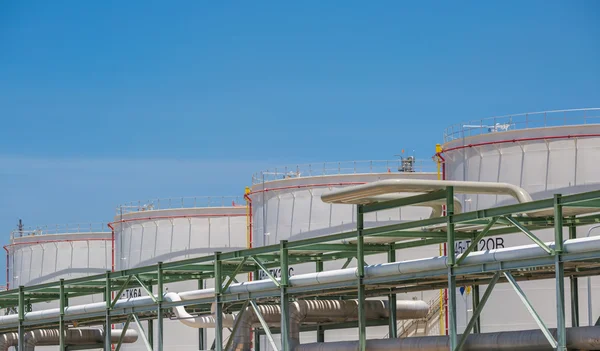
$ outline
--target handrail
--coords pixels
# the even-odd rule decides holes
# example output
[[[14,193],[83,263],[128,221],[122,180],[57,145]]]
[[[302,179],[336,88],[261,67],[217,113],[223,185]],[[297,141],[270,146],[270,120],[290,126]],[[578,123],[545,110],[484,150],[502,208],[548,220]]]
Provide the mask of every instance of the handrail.
[[[107,232],[106,227],[106,223],[79,223],[61,224],[45,225],[24,227],[24,228],[11,231],[11,239],[30,236],[45,235],[86,233]]]
[[[381,173],[400,172],[435,172],[436,168],[436,164],[428,160],[416,159],[412,156],[405,156],[407,157],[391,160],[367,160],[327,162],[300,164],[293,166],[287,166],[264,170],[253,174],[252,179],[252,184],[259,184],[265,182],[283,179],[330,175],[353,174]],[[412,162],[407,160],[412,157]]]
[[[159,198],[144,200],[131,201],[118,206],[116,209],[116,215],[125,214],[135,212],[141,212],[155,210],[186,208],[222,207],[246,206],[243,196],[197,196],[195,197],[181,197]]]
[[[451,125],[444,130],[444,143],[457,139],[494,132],[501,132],[511,130],[521,130],[535,128],[566,126],[585,124],[596,124],[600,123],[600,108],[582,108],[578,109],[553,110],[506,115],[479,119]]]

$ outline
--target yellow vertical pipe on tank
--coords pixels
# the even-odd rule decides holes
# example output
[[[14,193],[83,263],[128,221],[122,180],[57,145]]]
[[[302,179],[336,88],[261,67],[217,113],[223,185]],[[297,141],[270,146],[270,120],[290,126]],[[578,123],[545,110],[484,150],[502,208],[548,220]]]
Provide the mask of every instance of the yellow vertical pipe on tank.
[[[248,197],[251,191],[250,187],[245,187],[245,194],[244,198],[246,203],[246,229],[247,249],[251,248],[251,222],[250,220],[252,213],[251,214],[250,202]],[[248,273],[247,275],[248,277],[248,281],[252,281],[252,273]]]
[[[443,289],[440,289],[439,294],[439,324],[440,328],[439,332],[440,336],[445,334],[444,329],[445,331],[444,320],[444,312]],[[441,173],[441,160],[437,155],[442,152],[442,148],[440,144],[436,144],[435,150],[436,154],[435,159],[436,157],[437,171],[437,180],[441,180],[442,176]],[[443,256],[443,245],[439,243],[439,256]]]

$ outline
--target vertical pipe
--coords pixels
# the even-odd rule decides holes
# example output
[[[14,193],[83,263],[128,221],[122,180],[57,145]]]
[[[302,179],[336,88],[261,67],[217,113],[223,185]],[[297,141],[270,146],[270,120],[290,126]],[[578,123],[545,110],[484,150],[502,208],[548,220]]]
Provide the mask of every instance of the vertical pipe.
[[[104,337],[104,351],[111,351],[111,332],[110,334],[111,326],[111,318],[110,314],[111,306],[111,295],[112,291],[110,271],[106,271],[105,276],[105,285],[104,298],[106,307],[105,314]]]
[[[388,295],[388,302],[389,324],[389,338],[397,338],[397,318],[396,313],[397,301],[397,297],[395,293],[393,293]],[[393,244],[390,244],[388,250],[388,262],[396,262],[396,251]]]
[[[288,294],[287,292],[289,276],[288,251],[287,240],[280,240],[280,258],[281,278],[280,283],[281,323],[281,351],[291,351],[291,348],[289,334],[290,329],[289,300]]]
[[[157,336],[157,351],[163,351],[164,343],[164,338],[163,340],[164,333],[164,329],[163,312],[162,307],[164,290],[162,262],[158,262],[157,267],[158,272],[157,283]]]
[[[450,349],[455,351],[457,343],[457,333],[456,310],[456,278],[453,272],[453,267],[455,263],[455,249],[454,245],[455,237],[453,218],[454,210],[454,191],[453,187],[446,187],[446,206],[447,228],[447,244],[448,280],[448,308]]]
[[[222,271],[221,253],[222,252],[218,251],[214,253],[214,275],[215,297],[215,305],[216,307],[215,312],[216,316],[215,335],[215,351],[223,351],[223,308],[221,300],[222,296],[222,287],[223,287],[221,271]]]
[[[255,329],[253,329],[254,335],[254,351],[260,351],[261,349],[260,336],[259,332]],[[253,275],[256,281],[260,279],[260,274],[259,276],[260,269],[256,269],[253,274]]]
[[[358,279],[357,281],[358,285],[358,316],[359,338],[359,346],[358,351],[366,351],[366,323],[365,300],[365,289],[363,281],[365,275],[364,262],[364,239],[363,235],[364,225],[363,205],[357,205],[357,259]]]
[[[571,327],[579,327],[579,297],[578,284],[578,280],[576,276],[572,276],[570,279],[571,306]],[[577,228],[573,225],[569,225],[569,239],[576,239],[577,235]]]
[[[18,315],[19,319],[18,332],[18,351],[24,351],[24,340],[25,330],[23,325],[25,308],[24,307],[25,302],[24,295],[24,286],[19,286],[18,307]]]
[[[554,215],[555,219],[554,223],[555,235],[555,246],[554,250],[555,262],[556,298],[557,328],[556,334],[557,332],[558,351],[566,351],[566,327],[565,318],[564,295],[564,267],[561,257],[563,250],[563,222],[562,205],[560,204],[561,196],[560,194],[554,194]]]
[[[325,342],[325,331],[321,325],[320,324],[317,328],[317,342],[321,343]],[[319,260],[317,261],[316,262],[316,272],[322,272],[324,269],[323,261]]]
[[[206,345],[205,336],[205,329],[203,328],[199,328],[198,331],[198,350],[205,350]],[[198,289],[200,290],[204,288],[204,284],[203,279],[198,279]]]
[[[65,300],[64,279],[60,279],[59,296],[60,294],[59,301],[60,314],[59,317],[59,351],[65,351],[66,346],[65,343],[65,327],[64,318]]]

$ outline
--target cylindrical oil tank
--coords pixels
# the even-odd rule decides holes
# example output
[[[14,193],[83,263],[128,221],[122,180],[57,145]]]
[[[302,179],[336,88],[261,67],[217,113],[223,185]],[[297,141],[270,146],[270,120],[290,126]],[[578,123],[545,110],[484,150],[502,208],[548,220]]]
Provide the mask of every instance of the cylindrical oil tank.
[[[243,198],[229,197],[191,197],[187,198],[158,199],[141,202],[137,202],[119,206],[113,224],[115,234],[117,261],[116,269],[120,270],[185,259],[210,255],[217,251],[224,252],[245,249],[248,241],[247,232],[247,209]],[[199,350],[199,331],[186,326],[176,320],[164,320],[164,350]],[[198,282],[188,281],[177,283],[165,283],[165,290],[176,292],[199,289]],[[142,288],[128,290],[123,293],[122,298],[146,295]],[[143,342],[139,340],[133,344],[124,345],[122,349],[133,350],[146,350]],[[214,337],[214,329],[207,329],[204,333],[208,348]],[[212,280],[203,282],[204,287],[212,287]]]
[[[253,183],[250,194],[252,209],[252,243],[254,247],[277,244],[282,240],[292,241],[328,235],[356,229],[356,206],[347,204],[334,204],[324,203],[321,199],[321,195],[343,187],[352,186],[385,179],[437,179],[438,175],[433,162],[425,163],[405,156],[403,159],[388,161],[359,161],[324,163],[296,166],[259,172],[253,176]],[[431,208],[423,207],[405,207],[366,214],[363,222],[366,228],[428,218],[431,214]],[[397,251],[397,259],[406,259],[439,256],[439,245],[414,249]],[[357,329],[327,330],[325,337],[325,341],[352,340],[357,339]],[[422,299],[433,303],[439,296],[439,290],[421,293],[399,294],[397,299]],[[290,264],[290,275],[315,272],[315,264]],[[369,338],[382,338],[388,334],[388,326],[384,327],[370,327],[367,332]],[[367,264],[387,263],[387,254],[367,255],[366,260]],[[345,260],[325,262],[324,269],[338,269],[344,266]],[[301,333],[301,343],[317,341],[315,332]],[[260,350],[270,349],[270,345],[263,336]],[[439,335],[436,323],[428,334]],[[280,276],[281,272],[273,270],[272,275]],[[353,260],[348,267],[355,266],[357,261]],[[281,339],[275,334],[276,343]]]
[[[70,279],[103,273],[110,269],[112,258],[112,235],[105,223],[81,224],[41,226],[16,230],[11,233],[10,243],[4,247],[7,254],[7,284],[10,289],[56,281],[60,279]],[[102,301],[102,294],[70,299],[69,304],[83,304]],[[34,311],[58,307],[58,300],[46,303],[40,303],[25,307],[28,310]],[[35,347],[41,350],[58,350],[58,346]],[[6,313],[17,313],[13,310]]]
[[[459,124],[446,129],[442,155],[445,160],[445,178],[451,180],[505,182],[520,186],[529,192],[534,199],[550,198],[556,193],[564,195],[600,189],[599,167],[597,162],[600,152],[600,109],[577,109],[569,110],[540,112],[490,118]],[[482,314],[482,331],[517,330],[537,328],[536,324],[509,285],[502,284],[497,286]],[[555,282],[551,280],[519,283],[548,327],[556,327],[556,309]],[[510,204],[515,201],[505,196],[483,195],[459,195],[466,211]],[[523,234],[513,234],[480,240],[478,249],[483,250],[529,244],[533,243]],[[579,279],[578,291],[579,299],[579,323],[586,326],[588,319],[587,298],[588,291],[585,279]],[[463,291],[458,302],[463,304],[457,313],[460,332],[465,325],[473,311],[469,305],[470,299]],[[572,325],[570,302],[574,300],[571,296],[567,278],[565,294],[567,325]],[[554,241],[553,230],[535,231],[536,236],[545,241]],[[600,316],[600,297],[595,293],[592,314],[594,321]],[[589,227],[578,227],[577,237],[586,236]],[[467,242],[457,242],[457,253],[466,247]],[[600,281],[594,278],[593,288],[600,289]],[[565,240],[570,235],[566,227],[563,233]],[[509,310],[505,307],[509,305],[514,306]]]

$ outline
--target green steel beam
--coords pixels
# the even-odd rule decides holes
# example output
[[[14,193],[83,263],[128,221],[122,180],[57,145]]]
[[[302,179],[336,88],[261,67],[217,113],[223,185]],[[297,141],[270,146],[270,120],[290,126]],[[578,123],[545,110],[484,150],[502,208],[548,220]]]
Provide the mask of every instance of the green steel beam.
[[[153,345],[149,342],[148,338],[139,318],[136,314],[131,314],[131,316],[135,322],[139,330],[139,334],[145,346],[147,351],[153,351]],[[160,330],[159,333],[160,335]]]
[[[395,293],[388,294],[388,304],[389,324],[388,326],[389,332],[388,334],[389,338],[397,338],[397,317],[396,313],[397,307],[397,297]],[[396,251],[393,246],[394,245],[389,245],[388,250],[388,256],[387,258],[389,263],[396,261]]]
[[[235,322],[233,328],[231,332],[231,335],[236,335],[236,333],[238,329],[240,324],[241,318],[245,312],[248,306],[249,302],[250,301],[246,300],[243,305],[236,317]],[[225,350],[230,350],[233,341],[233,337],[229,337],[225,347]]]
[[[343,265],[341,269],[346,269],[350,264],[354,257],[351,257],[347,258],[347,259]]]
[[[164,328],[163,311],[162,307],[164,290],[163,273],[163,262],[158,262],[156,265],[158,275],[157,288],[157,300],[156,304],[157,322],[157,340],[156,351],[163,351],[164,347]],[[137,324],[141,325],[140,323]],[[153,345],[150,346],[153,347]]]
[[[133,276],[129,276],[126,281],[121,287],[115,295],[115,296],[111,303],[110,304],[109,308],[112,309],[120,298],[121,295],[127,287],[132,277]],[[107,286],[107,289],[112,289],[109,287],[110,285],[109,283]],[[110,294],[110,291],[107,291],[107,294]]]
[[[229,278],[224,287],[223,286],[223,291],[226,291],[227,289],[235,279],[235,276],[240,273],[244,265],[248,258],[246,257],[244,257],[240,264],[238,266],[229,276]]]
[[[554,250],[549,247],[541,240],[530,231],[524,226],[515,219],[509,216],[503,217],[520,230],[534,242],[550,255],[554,255]]]
[[[59,320],[59,351],[65,351],[66,346],[65,339],[65,332],[66,334],[64,318],[66,304],[65,302],[64,279],[60,279],[60,296],[59,307],[60,311]]]
[[[476,308],[461,337],[454,351],[460,351],[464,345],[470,333],[478,322],[481,313],[494,288],[500,277],[500,272],[497,272],[492,279],[486,290],[483,295],[479,304]]]
[[[289,279],[288,250],[288,241],[283,239],[280,243],[281,278],[280,291],[280,302],[281,318],[280,322],[281,330],[281,351],[291,351],[292,347],[290,337],[290,322],[289,297],[288,293]]]
[[[451,350],[456,350],[457,340],[456,302],[456,277],[454,274],[453,270],[456,263],[455,248],[454,244],[455,240],[454,202],[454,187],[446,187],[446,216],[442,218],[446,221],[447,243],[447,258],[448,266],[447,270],[448,282],[448,317],[449,344]]]
[[[525,294],[515,280],[511,274],[507,271],[503,273],[507,280],[519,297],[533,318],[552,347],[555,349],[558,347],[558,344],[545,324],[529,301]]]
[[[223,351],[223,303],[221,302],[223,290],[222,273],[222,267],[221,252],[214,252],[214,265],[215,277],[214,281],[215,289],[215,313],[216,317],[215,334],[215,345],[217,351]]]
[[[115,347],[115,351],[119,351],[123,342],[125,336],[129,326],[131,319],[131,315],[129,315],[124,325],[120,336],[117,344]]]
[[[278,288],[280,285],[279,281],[270,273],[267,267],[265,267],[261,260],[253,256],[250,257],[257,265],[274,283]]]
[[[296,250],[318,251],[331,252],[329,251],[348,252],[356,252],[358,246],[354,244],[317,244],[305,246],[301,248],[297,248]],[[385,245],[370,244],[364,246],[365,252],[385,252],[387,249]]]
[[[496,217],[491,220],[481,232],[475,237],[471,243],[467,248],[464,253],[463,252],[457,261],[456,262],[456,266],[460,265],[469,254],[471,252],[475,249],[476,249],[480,240],[488,234],[488,233],[495,224],[498,218]]]
[[[555,237],[555,246],[554,250],[555,264],[556,303],[557,319],[557,351],[567,351],[565,308],[564,287],[564,265],[561,259],[561,255],[563,252],[563,215],[561,201],[561,194],[555,194],[554,197]]]
[[[149,290],[145,283],[141,281],[139,277],[136,275],[132,275],[142,288],[152,300],[156,303],[158,303],[158,301],[154,296],[154,295],[150,289]]]
[[[258,318],[261,325],[273,349],[277,351],[278,349],[268,325],[264,319],[255,301],[251,300],[248,300],[254,311],[257,318]],[[217,347],[217,351],[219,351],[218,349]]]
[[[446,197],[446,190],[438,190],[423,194],[411,196],[394,200],[392,200],[363,205],[363,213],[368,213],[377,211],[406,206],[428,202],[447,198]]]
[[[365,286],[363,282],[365,275],[364,244],[364,218],[363,205],[357,205],[357,253],[356,253],[358,277],[357,281],[358,299],[358,322],[359,340],[358,351],[366,351],[366,344],[367,340],[366,331],[366,320],[367,322],[365,307]]]

